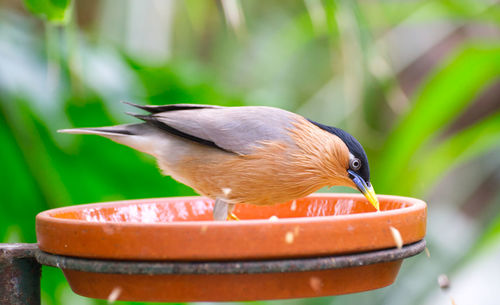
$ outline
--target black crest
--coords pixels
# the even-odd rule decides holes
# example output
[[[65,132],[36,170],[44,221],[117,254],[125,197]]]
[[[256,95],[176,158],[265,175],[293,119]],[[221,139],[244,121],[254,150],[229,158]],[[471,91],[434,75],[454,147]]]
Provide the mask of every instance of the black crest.
[[[309,120],[310,122],[314,124],[320,128],[337,136],[345,143],[349,150],[351,154],[360,160],[362,165],[360,169],[356,172],[364,179],[367,184],[370,180],[370,173],[369,166],[366,154],[362,146],[352,135],[347,132],[343,130],[338,128],[325,125]]]

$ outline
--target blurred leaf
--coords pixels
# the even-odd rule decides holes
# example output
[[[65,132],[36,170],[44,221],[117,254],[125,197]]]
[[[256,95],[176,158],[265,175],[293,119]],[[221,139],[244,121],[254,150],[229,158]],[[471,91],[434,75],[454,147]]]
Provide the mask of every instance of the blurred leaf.
[[[23,0],[26,7],[34,14],[40,16],[45,19],[49,21],[54,23],[65,24],[69,19],[69,15],[71,0]]]
[[[406,169],[417,151],[426,141],[436,136],[438,130],[446,125],[462,112],[474,99],[483,88],[495,78],[500,75],[500,45],[496,44],[470,45],[464,47],[450,62],[439,69],[423,86],[415,101],[410,113],[406,116],[389,137],[381,153],[380,159],[374,172],[375,180],[379,192],[396,193],[401,193],[410,188],[406,180]]]
[[[444,174],[460,164],[500,146],[500,113],[497,113],[459,132],[443,142],[435,145],[435,149],[428,149],[429,153],[424,158],[416,160],[413,165],[417,174],[414,182],[420,181],[420,188],[427,189],[434,183],[437,178],[444,176]]]
[[[10,225],[17,225],[21,230],[23,242],[35,242],[35,225],[34,221],[36,214],[42,210],[47,208],[43,186],[40,185],[40,180],[51,181],[46,178],[52,174],[46,173],[39,166],[39,162],[42,158],[30,159],[34,154],[26,151],[36,152],[37,147],[35,143],[30,143],[28,139],[12,128],[12,118],[18,116],[11,111],[7,111],[8,106],[13,106],[17,103],[14,102],[10,105],[3,104],[0,99],[0,140],[2,147],[0,154],[0,159],[4,160],[0,174],[0,180],[4,182],[0,184],[0,192],[2,195],[2,202],[1,206],[3,210],[0,214],[4,214],[0,218],[0,240],[4,237],[6,228]],[[16,126],[19,130],[26,126],[23,119],[16,120]],[[38,167],[38,171],[34,169]]]

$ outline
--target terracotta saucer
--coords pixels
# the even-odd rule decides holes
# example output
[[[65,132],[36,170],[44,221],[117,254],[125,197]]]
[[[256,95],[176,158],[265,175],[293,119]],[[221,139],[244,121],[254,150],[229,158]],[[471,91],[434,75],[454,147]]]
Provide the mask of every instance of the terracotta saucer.
[[[379,196],[381,212],[376,212],[362,196],[357,194],[315,194],[296,201],[268,207],[238,205],[234,212],[242,221],[213,221],[211,213],[213,201],[200,197],[164,198],[101,203],[67,207],[41,212],[36,219],[37,238],[41,251],[39,257],[42,263],[61,267],[74,291],[82,295],[97,298],[106,298],[114,291],[120,300],[147,301],[229,301],[303,297],[342,294],[380,288],[391,284],[395,279],[403,258],[413,255],[423,250],[423,239],[426,227],[426,204],[419,199],[391,196]],[[401,249],[394,249],[398,242],[391,227],[397,229],[405,246]],[[369,255],[380,256],[382,252],[386,258],[374,261],[359,259]],[[205,271],[210,266],[211,272],[186,272],[185,266]],[[260,269],[242,268],[251,264],[260,264]],[[271,269],[278,264],[286,264],[287,268]],[[151,264],[164,271],[150,269]],[[337,264],[346,260],[350,265]]]
[[[246,260],[334,255],[368,251],[393,247],[395,243],[390,227],[398,229],[405,245],[423,239],[426,227],[426,204],[419,199],[391,196],[379,196],[381,212],[376,212],[360,194],[315,194],[306,198],[279,205],[262,207],[246,205],[238,205],[234,212],[242,221],[211,221],[212,200],[200,197],[160,198],[91,204],[59,208],[40,213],[36,218],[37,237],[40,249],[49,253],[86,258],[140,260]]]

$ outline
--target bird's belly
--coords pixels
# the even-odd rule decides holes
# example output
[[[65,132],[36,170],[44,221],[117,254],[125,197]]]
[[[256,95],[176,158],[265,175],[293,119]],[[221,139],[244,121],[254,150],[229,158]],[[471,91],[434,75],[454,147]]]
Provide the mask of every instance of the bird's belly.
[[[191,187],[201,194],[214,199],[220,197],[227,199],[232,203],[242,203],[260,205],[269,205],[286,202],[298,198],[303,197],[315,191],[323,186],[320,182],[304,174],[302,168],[293,166],[288,162],[279,162],[270,158],[242,156],[210,148],[196,147],[196,150],[191,150],[189,154],[184,156],[180,162],[172,163],[159,162],[161,168],[175,179]]]

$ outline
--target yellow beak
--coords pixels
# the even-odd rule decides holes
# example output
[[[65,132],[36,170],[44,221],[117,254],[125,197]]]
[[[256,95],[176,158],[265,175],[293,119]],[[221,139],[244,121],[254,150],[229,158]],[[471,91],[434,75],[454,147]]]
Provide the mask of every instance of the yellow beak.
[[[377,210],[378,211],[380,211],[379,203],[372,185],[368,185],[358,174],[351,170],[348,170],[349,175],[357,187],[358,189],[367,199]]]
[[[379,202],[374,191],[373,187],[370,185],[367,189],[366,187],[366,192],[362,192],[367,199],[377,210],[378,211],[380,211]]]

